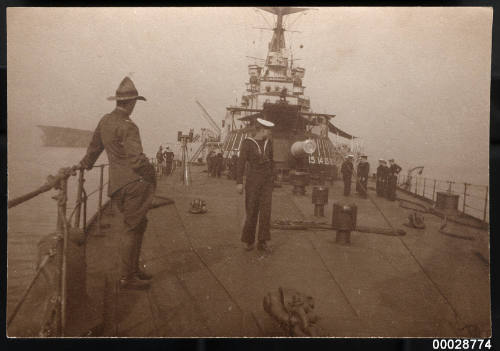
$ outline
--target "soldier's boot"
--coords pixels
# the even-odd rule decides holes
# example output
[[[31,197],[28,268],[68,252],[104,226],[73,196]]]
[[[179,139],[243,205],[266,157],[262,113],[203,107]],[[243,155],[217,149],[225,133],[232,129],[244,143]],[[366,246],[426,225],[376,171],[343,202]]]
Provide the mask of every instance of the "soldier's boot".
[[[144,265],[140,263],[140,253],[142,248],[142,244],[144,235],[147,225],[147,219],[144,219],[139,225],[136,229],[135,240],[136,238],[136,245],[135,247],[136,251],[134,257],[134,267],[135,269],[134,276],[140,280],[146,281],[150,280],[154,277],[144,270]]]

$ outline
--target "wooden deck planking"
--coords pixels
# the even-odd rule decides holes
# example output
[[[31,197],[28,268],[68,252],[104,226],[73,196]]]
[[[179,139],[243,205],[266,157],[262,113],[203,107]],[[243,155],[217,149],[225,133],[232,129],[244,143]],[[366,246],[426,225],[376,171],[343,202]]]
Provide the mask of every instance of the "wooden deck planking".
[[[320,330],[331,336],[437,336],[464,335],[463,325],[478,324],[483,331],[489,329],[489,293],[488,268],[472,252],[478,243],[447,237],[437,232],[441,220],[431,215],[425,215],[428,229],[421,231],[401,226],[410,211],[398,207],[398,203],[374,198],[396,228],[404,228],[408,234],[401,238],[372,234],[352,232],[352,246],[336,246],[334,231],[312,231],[272,230],[272,255],[263,255],[256,251],[247,252],[242,249],[240,235],[244,212],[243,196],[236,193],[234,182],[223,179],[208,178],[206,174],[193,172],[193,185],[188,189],[182,188],[177,178],[171,177],[159,181],[158,195],[174,198],[175,204],[153,209],[148,216],[150,220],[144,241],[142,259],[147,268],[154,276],[149,292],[119,292],[116,316],[119,336],[280,336],[284,333],[262,308],[262,300],[265,295],[281,286],[294,288],[315,298]],[[87,250],[87,261],[96,260],[105,252],[109,254],[100,266],[89,264],[89,276],[93,280],[116,268],[119,214],[111,219],[114,227],[103,237],[92,238],[92,242],[99,244]],[[313,206],[309,196],[303,199],[291,197],[289,187],[274,190],[273,199],[273,218],[312,219]],[[347,200],[358,204],[358,224],[381,227],[388,226],[370,201],[352,196]],[[341,183],[336,183],[330,190],[330,202],[325,211],[326,217],[315,221],[330,222],[332,199],[343,201]],[[209,211],[201,216],[188,213],[189,203],[196,197],[207,201]],[[472,282],[479,288],[473,289],[466,281]],[[472,235],[485,236],[476,230]],[[455,311],[460,321],[456,322]]]

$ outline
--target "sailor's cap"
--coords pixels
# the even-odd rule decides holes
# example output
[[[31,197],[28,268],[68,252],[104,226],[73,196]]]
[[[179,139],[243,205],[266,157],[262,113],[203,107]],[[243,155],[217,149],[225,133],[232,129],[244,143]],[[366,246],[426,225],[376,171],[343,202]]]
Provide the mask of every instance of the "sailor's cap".
[[[379,161],[380,162],[385,162],[385,159],[380,158]]]
[[[346,156],[348,157],[346,158],[354,158],[354,155],[350,154]]]
[[[256,118],[257,122],[259,123],[261,127],[267,128],[271,128],[275,126],[276,125],[272,122],[259,118]]]

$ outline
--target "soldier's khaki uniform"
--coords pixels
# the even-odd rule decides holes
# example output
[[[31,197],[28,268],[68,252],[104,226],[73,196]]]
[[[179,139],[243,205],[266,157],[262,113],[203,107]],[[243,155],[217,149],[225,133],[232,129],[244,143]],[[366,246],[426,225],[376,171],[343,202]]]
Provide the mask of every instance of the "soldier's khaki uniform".
[[[103,150],[106,150],[109,162],[109,173],[108,194],[124,216],[125,229],[121,239],[121,272],[123,277],[129,277],[139,270],[138,266],[142,240],[147,224],[146,216],[153,198],[156,185],[156,179],[154,167],[144,154],[138,128],[130,119],[128,114],[118,106],[114,111],[102,117],[96,129],[86,154],[80,164],[87,169],[91,169]]]

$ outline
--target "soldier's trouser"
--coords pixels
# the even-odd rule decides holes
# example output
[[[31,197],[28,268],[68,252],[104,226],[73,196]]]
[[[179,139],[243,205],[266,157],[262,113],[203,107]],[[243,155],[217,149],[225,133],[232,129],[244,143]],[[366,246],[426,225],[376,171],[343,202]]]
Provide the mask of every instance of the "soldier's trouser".
[[[120,251],[121,273],[122,277],[129,277],[139,270],[139,260],[143,237],[145,231],[147,227],[147,214],[153,199],[155,188],[154,184],[144,181],[136,181],[125,186],[119,190],[113,195],[113,200],[117,202],[117,206],[124,216],[124,231],[120,238]]]
[[[376,195],[378,196],[382,196],[383,192],[382,187],[383,187],[382,182],[380,179],[377,179],[376,184]]]
[[[171,174],[172,170],[172,162],[167,162],[166,165],[166,174],[167,176]]]
[[[259,223],[258,241],[265,241],[270,240],[270,227],[272,200],[273,182],[272,177],[256,176],[249,176],[246,181],[245,190],[245,198],[246,218],[241,239],[243,242],[251,244],[255,242],[255,235],[257,219]]]
[[[344,186],[344,196],[349,196],[351,191],[351,178],[349,177],[345,177],[343,178]]]

